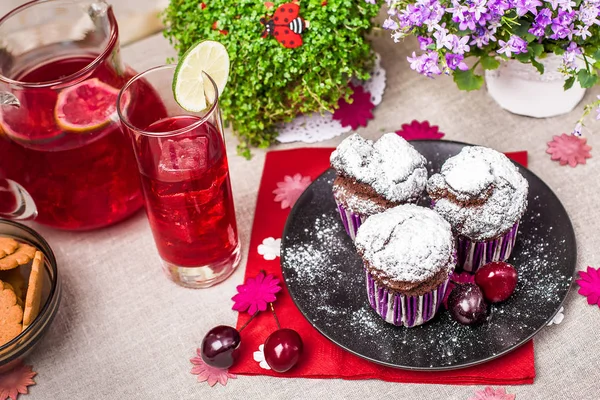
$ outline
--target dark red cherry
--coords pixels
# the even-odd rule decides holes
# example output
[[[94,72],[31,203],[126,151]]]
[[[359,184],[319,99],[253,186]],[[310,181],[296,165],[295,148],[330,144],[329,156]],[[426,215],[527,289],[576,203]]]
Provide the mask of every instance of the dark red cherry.
[[[218,368],[226,369],[230,367],[234,364],[238,348],[241,342],[240,333],[233,327],[221,325],[213,328],[207,333],[202,342],[201,347],[201,356],[205,363],[211,366]]]
[[[448,308],[453,318],[458,322],[465,325],[473,325],[481,323],[485,321],[487,314],[487,306],[482,292],[478,286],[474,284],[467,283],[456,285],[453,289],[448,298]]]
[[[510,264],[503,262],[491,262],[478,269],[475,275],[475,282],[481,289],[486,300],[493,303],[501,302],[509,298],[514,291],[516,287],[518,279],[518,275],[516,269]]]
[[[281,373],[286,372],[296,365],[303,351],[303,343],[301,337],[296,331],[289,329],[279,329],[270,335],[265,342],[264,347],[264,353],[265,359],[269,366],[275,371]]]

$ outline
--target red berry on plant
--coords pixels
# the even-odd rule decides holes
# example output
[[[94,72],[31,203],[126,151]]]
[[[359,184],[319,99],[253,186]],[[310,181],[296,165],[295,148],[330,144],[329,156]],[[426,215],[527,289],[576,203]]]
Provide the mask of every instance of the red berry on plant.
[[[481,323],[485,321],[487,314],[487,305],[485,302],[483,294],[479,287],[474,284],[467,283],[465,284],[459,284],[453,288],[448,299],[448,308],[453,318],[458,322],[465,325],[473,325]]]
[[[275,371],[281,373],[286,372],[296,365],[303,351],[303,343],[299,334],[293,329],[279,329],[270,335],[265,342],[264,347],[264,351],[265,359],[269,366]]]
[[[478,269],[475,275],[475,282],[481,289],[486,300],[493,303],[501,302],[509,298],[514,291],[516,287],[518,279],[518,275],[516,269],[510,264],[503,262],[491,262]]]
[[[231,367],[234,363],[241,340],[240,333],[233,327],[221,325],[213,328],[207,333],[202,342],[201,347],[201,356],[205,363],[213,367],[224,369]]]

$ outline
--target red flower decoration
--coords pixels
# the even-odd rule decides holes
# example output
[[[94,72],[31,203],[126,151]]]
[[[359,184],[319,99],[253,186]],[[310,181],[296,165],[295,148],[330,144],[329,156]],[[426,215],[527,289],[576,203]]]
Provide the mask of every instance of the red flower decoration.
[[[494,388],[488,386],[482,391],[476,391],[473,397],[470,397],[469,400],[516,400],[516,394],[507,394],[505,389],[503,388],[494,389]]]
[[[234,302],[232,309],[239,312],[247,311],[251,316],[258,311],[265,311],[267,308],[267,304],[273,302],[276,298],[275,294],[281,290],[279,284],[280,280],[276,278],[271,274],[265,276],[264,272],[260,272],[256,277],[247,279],[245,284],[237,286],[238,294],[231,298]]]
[[[24,365],[21,362],[9,371],[0,374],[0,400],[6,400],[9,398],[12,400],[16,400],[19,394],[28,394],[28,386],[36,384],[33,379],[37,373],[32,371],[32,366]]]
[[[586,164],[586,159],[591,157],[590,151],[592,147],[586,144],[587,140],[583,138],[565,134],[559,135],[554,135],[552,141],[548,143],[548,148],[546,152],[551,155],[551,159],[559,161],[561,166],[568,164],[572,167],[574,167],[578,164]]]
[[[580,287],[578,293],[582,295],[587,297],[588,304],[592,305],[597,304],[600,308],[600,270],[587,266],[587,273],[583,271],[579,271],[580,279],[576,280],[576,282]]]
[[[427,121],[420,122],[414,119],[410,124],[402,124],[400,130],[395,132],[402,137],[407,140],[415,140],[424,139],[437,140],[442,138],[445,134],[439,131],[439,127],[431,124]]]
[[[197,348],[197,356],[190,359],[191,362],[194,366],[191,371],[192,374],[197,375],[198,382],[207,382],[212,387],[218,382],[225,387],[229,379],[237,379],[236,375],[228,372],[228,369],[220,369],[207,365],[203,360],[201,356],[201,350]]]
[[[461,273],[454,273],[451,278],[449,283],[448,283],[446,292],[443,299],[443,305],[447,310],[447,301],[452,289],[457,285],[455,284],[474,283],[475,275],[465,272]]]
[[[338,102],[338,107],[333,114],[333,120],[339,120],[344,127],[349,126],[355,131],[360,125],[366,127],[368,120],[373,119],[372,111],[375,106],[371,101],[371,97],[370,93],[366,92],[362,86],[356,86],[349,84],[353,91],[352,97],[352,103],[346,102],[344,98],[340,98]]]

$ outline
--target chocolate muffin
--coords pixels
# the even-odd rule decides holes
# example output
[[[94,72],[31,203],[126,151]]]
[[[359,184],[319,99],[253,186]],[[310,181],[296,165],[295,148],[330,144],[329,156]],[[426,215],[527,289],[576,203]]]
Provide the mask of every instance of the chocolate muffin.
[[[455,266],[455,243],[450,224],[433,210],[411,204],[406,204],[389,209],[366,220],[358,230],[355,242],[358,253],[363,259],[368,297],[372,308],[387,322],[399,326],[413,327],[424,323],[433,318],[443,300],[449,280]]]
[[[369,216],[379,213],[398,205],[417,201],[426,187],[427,177],[426,160],[417,150],[401,137],[394,133],[387,133],[375,142],[363,138],[357,134],[353,134],[344,140],[332,154],[330,160],[332,167],[336,170],[337,176],[333,184],[333,192],[342,221],[348,234],[354,239],[358,228]]]
[[[433,209],[449,222],[457,238],[458,269],[474,273],[481,266],[493,261],[504,261],[509,258],[516,240],[519,222],[527,207],[528,182],[519,172],[517,167],[503,154],[488,148],[475,146],[465,148],[457,155],[448,159],[442,167],[440,173],[432,176],[428,181],[427,190],[433,202]]]

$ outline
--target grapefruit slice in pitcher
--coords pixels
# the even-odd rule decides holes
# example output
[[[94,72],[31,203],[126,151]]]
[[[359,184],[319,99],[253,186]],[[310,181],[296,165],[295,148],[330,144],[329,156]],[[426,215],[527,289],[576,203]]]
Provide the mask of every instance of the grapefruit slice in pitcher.
[[[89,80],[82,82],[61,92],[58,97],[55,109],[56,124],[65,130],[71,131],[82,132],[99,129],[113,121],[117,121],[116,103],[119,92],[119,90],[107,84],[102,82],[97,77]]]
[[[23,93],[16,93],[21,103],[21,107],[3,107],[0,111],[0,137],[4,134],[13,139],[26,142],[35,141],[45,141],[59,136],[63,133],[56,125],[53,115],[52,108],[55,102],[51,92],[40,90],[31,95]]]

